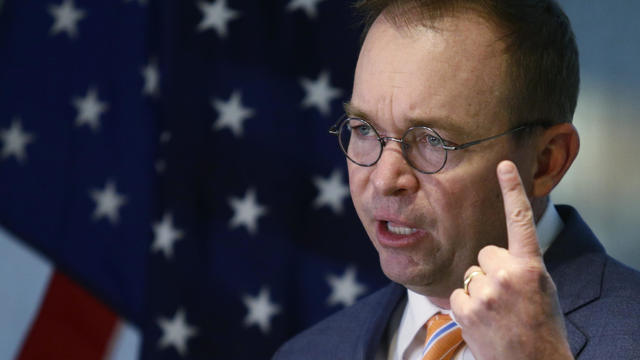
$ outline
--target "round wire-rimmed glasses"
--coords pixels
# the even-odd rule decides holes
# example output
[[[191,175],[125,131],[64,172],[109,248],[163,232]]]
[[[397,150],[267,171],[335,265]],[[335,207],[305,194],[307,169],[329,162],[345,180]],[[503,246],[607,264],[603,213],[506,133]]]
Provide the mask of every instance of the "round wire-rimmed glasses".
[[[443,169],[447,161],[448,151],[453,151],[465,149],[474,145],[516,132],[530,127],[544,125],[540,123],[532,123],[518,126],[496,135],[454,146],[451,142],[445,140],[433,129],[423,126],[409,127],[401,138],[386,136],[381,136],[375,128],[365,120],[354,117],[348,117],[340,120],[329,129],[329,133],[338,137],[339,146],[348,159],[359,166],[368,167],[375,165],[381,157],[384,147],[388,141],[394,141],[400,143],[404,158],[411,167],[424,174],[434,174]]]

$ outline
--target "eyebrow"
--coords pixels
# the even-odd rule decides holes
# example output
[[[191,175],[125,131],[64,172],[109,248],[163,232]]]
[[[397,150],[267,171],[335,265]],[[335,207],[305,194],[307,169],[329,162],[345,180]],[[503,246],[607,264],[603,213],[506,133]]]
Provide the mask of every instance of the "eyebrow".
[[[343,104],[343,108],[345,112],[348,117],[354,117],[366,119],[370,119],[369,118],[364,111],[355,106],[350,102],[344,102]]]
[[[451,117],[428,117],[426,118],[409,118],[408,121],[409,127],[414,127],[423,126],[446,132],[450,135],[465,136],[466,134],[466,129],[454,122]],[[342,105],[347,116],[352,117],[361,118],[365,120],[370,121],[375,124],[375,120],[368,116],[366,112],[349,102],[346,102]]]

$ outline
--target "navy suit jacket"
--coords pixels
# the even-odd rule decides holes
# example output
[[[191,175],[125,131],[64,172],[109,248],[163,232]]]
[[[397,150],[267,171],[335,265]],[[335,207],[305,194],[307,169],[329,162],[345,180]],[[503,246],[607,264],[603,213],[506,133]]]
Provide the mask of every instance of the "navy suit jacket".
[[[565,226],[544,256],[545,264],[556,285],[560,304],[564,315],[568,339],[572,353],[577,359],[640,359],[640,273],[620,263],[606,254],[602,246],[577,212],[569,206],[556,206]],[[406,296],[406,289],[401,285],[392,283],[355,304],[329,317],[285,343],[274,356],[274,360],[304,359],[309,360],[343,359],[347,360],[374,359],[384,337],[393,312]]]

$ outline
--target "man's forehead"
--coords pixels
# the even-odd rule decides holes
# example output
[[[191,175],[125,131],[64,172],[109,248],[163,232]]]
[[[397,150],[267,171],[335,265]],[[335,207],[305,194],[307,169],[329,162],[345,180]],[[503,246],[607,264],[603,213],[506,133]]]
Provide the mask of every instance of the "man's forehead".
[[[446,35],[451,39],[456,38],[461,40],[477,34],[479,29],[483,28],[490,36],[483,41],[483,46],[487,48],[487,53],[501,56],[506,55],[506,47],[509,35],[500,23],[491,17],[485,12],[471,7],[453,8],[445,11],[439,10],[432,14],[422,8],[400,10],[394,7],[393,9],[386,8],[371,24],[363,40],[365,41],[372,29],[376,27],[391,27],[397,32],[407,36],[426,36],[435,34]]]
[[[439,1],[420,3],[416,1],[402,1],[393,3],[381,10],[368,27],[370,29],[372,24],[379,21],[387,22],[399,29],[425,28],[433,30],[443,30],[449,20],[459,18],[475,18],[480,19],[495,31],[504,35],[504,31],[505,24],[500,20],[487,7],[481,3],[467,2],[459,2],[451,0]]]
[[[367,119],[374,123],[392,125],[396,131],[402,127],[425,126],[464,138],[477,135],[481,128],[501,128],[506,106],[505,99],[509,87],[507,74],[508,58],[493,26],[470,12],[443,20],[438,29],[423,28],[408,32],[402,31],[394,24],[379,18],[370,30],[360,55],[356,69],[353,99],[344,106],[347,114]],[[404,118],[378,119],[374,116],[389,117],[393,115]]]

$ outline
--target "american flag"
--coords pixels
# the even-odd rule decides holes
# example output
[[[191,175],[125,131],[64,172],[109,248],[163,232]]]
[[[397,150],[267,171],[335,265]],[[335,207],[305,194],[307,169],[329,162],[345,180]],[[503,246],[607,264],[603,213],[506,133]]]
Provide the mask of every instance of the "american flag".
[[[0,0],[0,292],[0,359],[267,359],[289,337],[385,284],[374,250],[356,216],[349,197],[345,159],[327,130],[341,114],[342,103],[349,98],[360,33],[347,0],[30,0]]]

